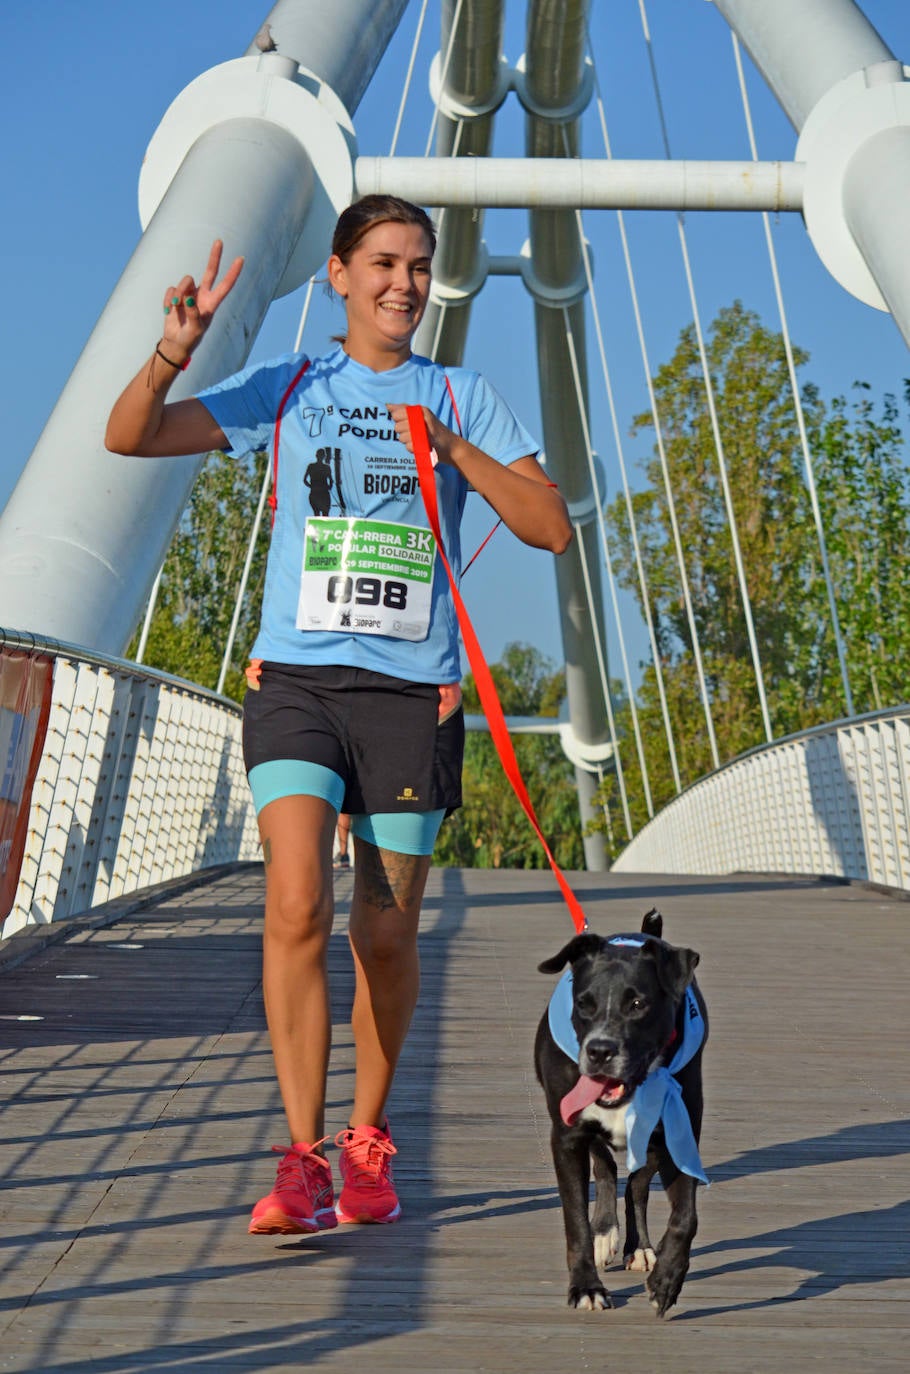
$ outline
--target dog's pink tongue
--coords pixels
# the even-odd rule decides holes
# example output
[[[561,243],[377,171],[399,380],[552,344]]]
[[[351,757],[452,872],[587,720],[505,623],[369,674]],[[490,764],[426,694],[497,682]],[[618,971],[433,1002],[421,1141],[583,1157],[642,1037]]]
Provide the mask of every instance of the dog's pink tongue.
[[[583,1110],[596,1101],[603,1095],[606,1084],[611,1080],[597,1079],[582,1075],[572,1089],[562,1099],[560,1105],[560,1111],[562,1119],[567,1126],[572,1126]]]

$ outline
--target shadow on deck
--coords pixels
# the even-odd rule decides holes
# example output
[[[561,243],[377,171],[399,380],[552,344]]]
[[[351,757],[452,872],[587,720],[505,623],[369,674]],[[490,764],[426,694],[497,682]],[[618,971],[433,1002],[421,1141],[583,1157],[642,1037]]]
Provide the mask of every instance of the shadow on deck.
[[[757,1374],[824,1365],[825,1372],[903,1369],[910,1312],[910,1109],[905,1036],[910,909],[905,902],[859,887],[751,875],[719,879],[575,875],[573,881],[596,931],[636,928],[648,905],[661,906],[668,939],[700,950],[699,979],[711,1007],[703,1156],[714,1186],[700,1194],[701,1226],[681,1304],[664,1324],[654,1320],[638,1275],[610,1271],[613,1312],[580,1315],[565,1308],[564,1246],[543,1102],[530,1064],[534,1030],[551,985],[535,965],[569,938],[572,926],[548,873],[436,870],[431,876],[422,928],[423,989],[390,1111],[399,1147],[396,1172],[405,1220],[393,1227],[347,1228],[303,1239],[247,1237],[248,1208],[275,1176],[268,1145],[285,1137],[264,1026],[259,980],[260,868],[251,865],[93,929],[72,922],[63,938],[0,973],[0,1057],[3,1097],[0,1215],[0,1370],[110,1374],[168,1371],[403,1370],[435,1374],[643,1367]],[[331,950],[335,1031],[327,1129],[343,1127],[352,1086],[351,973],[343,920],[352,878],[338,883],[339,919]],[[656,1197],[655,1232],[665,1208]]]

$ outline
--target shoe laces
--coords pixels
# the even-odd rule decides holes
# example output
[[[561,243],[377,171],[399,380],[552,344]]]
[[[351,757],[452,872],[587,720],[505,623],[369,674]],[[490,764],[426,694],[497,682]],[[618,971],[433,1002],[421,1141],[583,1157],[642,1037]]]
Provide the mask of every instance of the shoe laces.
[[[347,1166],[351,1174],[351,1181],[355,1186],[374,1185],[388,1182],[392,1157],[398,1150],[387,1136],[370,1136],[347,1130],[338,1133],[335,1143],[343,1149]]]
[[[297,1148],[278,1145],[272,1145],[272,1151],[283,1156],[278,1165],[275,1191],[285,1191],[300,1187],[302,1183],[323,1185],[326,1161],[315,1153],[317,1147],[327,1141],[329,1137],[324,1137],[305,1152]]]

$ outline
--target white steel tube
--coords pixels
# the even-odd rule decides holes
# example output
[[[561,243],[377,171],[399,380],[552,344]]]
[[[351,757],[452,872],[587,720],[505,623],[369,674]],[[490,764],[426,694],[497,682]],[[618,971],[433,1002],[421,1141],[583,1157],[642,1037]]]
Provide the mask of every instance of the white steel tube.
[[[449,170],[478,158],[487,159],[492,146],[494,113],[501,97],[503,0],[446,0],[442,7],[440,51],[434,63],[431,84],[438,106],[433,119],[436,132],[436,159],[413,159],[422,165],[437,166],[445,179]],[[485,278],[485,252],[482,245],[483,215],[467,202],[461,210],[432,195],[407,197],[434,207],[438,235],[430,300],[415,341],[415,350],[449,366],[462,363],[474,295]]]
[[[810,111],[832,86],[861,68],[885,61],[894,56],[854,0],[760,0],[713,0],[717,8],[737,34],[796,129],[800,131]]]
[[[355,111],[407,7],[408,0],[330,0],[277,0],[266,17],[280,55],[292,57],[320,78],[339,98],[351,114]],[[247,55],[258,55],[258,48],[251,42]]]
[[[224,78],[219,114],[198,134],[185,106],[168,121],[170,133],[192,129],[174,175],[165,176],[154,216],[94,330],[0,520],[0,621],[115,653],[122,651],[136,625],[199,466],[196,458],[157,461],[113,457],[102,448],[105,422],[116,394],[151,351],[160,330],[161,293],[176,272],[202,269],[213,238],[223,237],[227,262],[238,252],[247,256],[247,267],[186,374],[171,393],[177,400],[243,365],[270,301],[289,286],[281,281],[293,256],[325,258],[325,222],[340,194],[349,197],[353,177],[340,107],[354,111],[407,2],[398,0],[279,0],[268,16],[279,50],[275,79],[252,86],[252,57],[219,67],[213,93]],[[323,83],[318,100],[304,84],[284,78],[300,60]],[[318,170],[326,162],[345,188],[330,195]],[[272,95],[284,110],[293,101],[292,130],[272,116]],[[231,94],[241,90],[253,99],[254,112],[231,103]],[[203,122],[208,114],[197,104],[191,107]],[[309,211],[321,206],[318,225]]]
[[[110,653],[122,653],[141,614],[198,470],[198,458],[151,460],[113,456],[102,447],[106,419],[116,395],[151,352],[160,333],[161,291],[183,270],[202,270],[214,237],[224,238],[226,261],[243,252],[254,269],[243,273],[186,373],[173,385],[171,399],[180,399],[241,367],[299,237],[312,189],[312,169],[302,147],[288,132],[263,122],[244,119],[216,126],[198,140],[187,156],[97,323],[0,520],[0,621]],[[246,189],[242,198],[231,192],[238,184]]]
[[[523,278],[535,300],[535,322],[544,447],[550,470],[573,512],[597,500],[585,458],[585,412],[588,406],[584,303],[585,277],[576,213],[577,200],[555,209],[531,202],[529,218],[530,266]],[[525,148],[529,160],[536,161],[545,182],[551,167],[579,155],[579,114],[585,89],[585,24],[589,0],[529,0],[521,98],[527,110]],[[556,564],[569,716],[580,745],[596,747],[607,741],[594,625],[604,625],[599,553],[595,525],[576,519],[576,544]],[[607,866],[602,834],[584,836],[585,864],[590,871]],[[576,384],[566,329],[567,313],[580,385]],[[576,769],[581,794],[581,769]]]
[[[441,206],[565,208],[582,209],[765,210],[775,213],[802,210],[804,168],[797,162],[610,160],[566,158],[461,158],[449,161],[414,158],[359,157],[354,165],[357,194],[392,193],[421,203]]]
[[[865,142],[848,164],[843,183],[843,206],[846,222],[906,342],[910,345],[910,276],[907,265],[907,248],[910,238],[910,126],[900,126],[881,131]]]

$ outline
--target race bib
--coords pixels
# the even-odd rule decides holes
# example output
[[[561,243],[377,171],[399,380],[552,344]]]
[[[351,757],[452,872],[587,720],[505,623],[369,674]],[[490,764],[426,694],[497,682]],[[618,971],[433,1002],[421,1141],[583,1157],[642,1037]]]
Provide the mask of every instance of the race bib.
[[[310,517],[306,521],[300,591],[296,624],[299,630],[383,635],[413,641],[425,639],[429,629],[436,542],[431,532],[423,527],[352,517]]]

